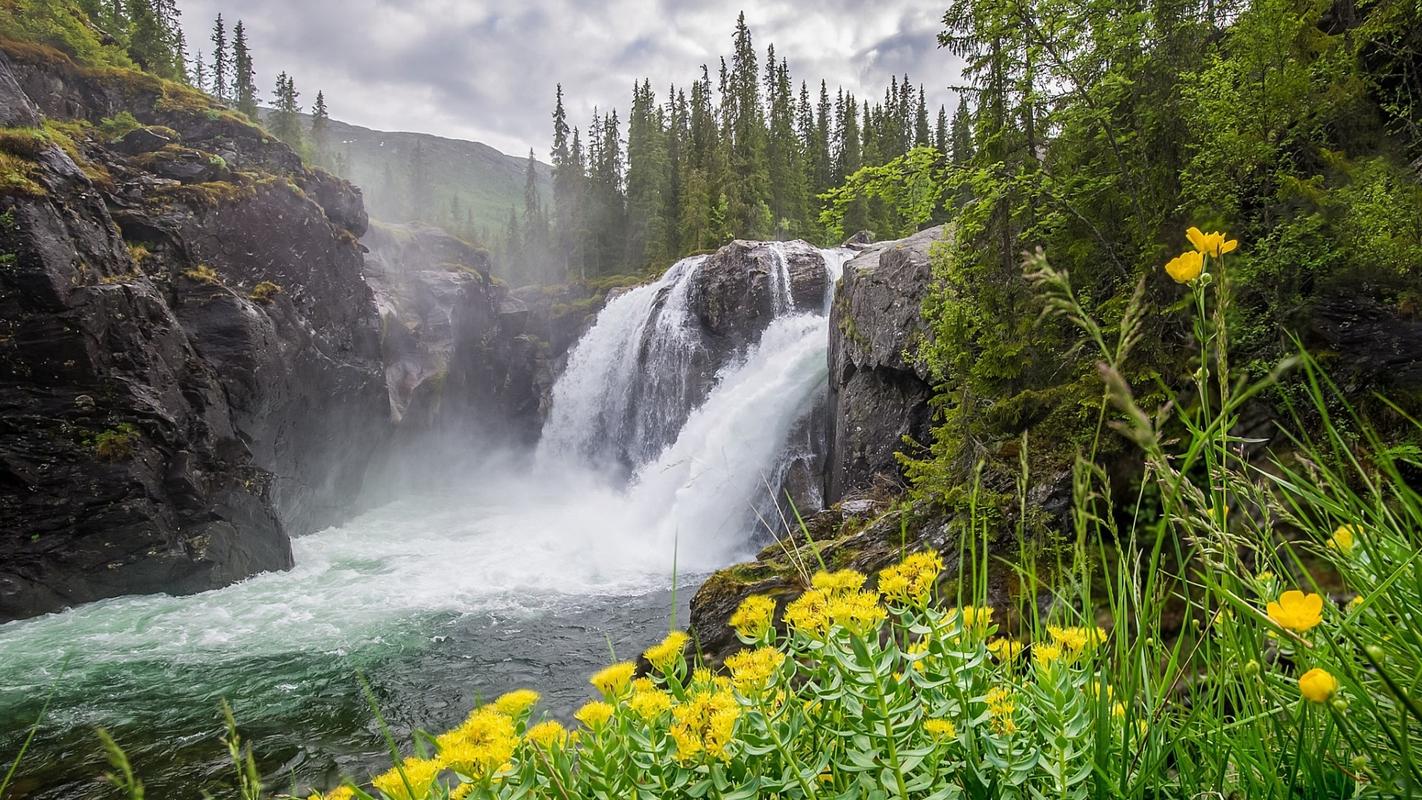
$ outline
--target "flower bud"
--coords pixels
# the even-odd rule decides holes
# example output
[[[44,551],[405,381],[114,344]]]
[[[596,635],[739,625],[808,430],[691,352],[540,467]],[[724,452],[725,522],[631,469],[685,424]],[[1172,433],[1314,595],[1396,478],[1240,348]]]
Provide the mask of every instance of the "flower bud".
[[[1384,652],[1381,647],[1374,645],[1369,645],[1364,649],[1371,660],[1376,661],[1382,661],[1384,657]]]
[[[1244,667],[1244,671],[1247,676],[1254,677],[1258,676],[1260,672],[1260,665],[1257,660],[1251,659]]]
[[[1348,703],[1345,699],[1337,698],[1332,701],[1332,707],[1334,711],[1340,714],[1346,713],[1348,709]]]

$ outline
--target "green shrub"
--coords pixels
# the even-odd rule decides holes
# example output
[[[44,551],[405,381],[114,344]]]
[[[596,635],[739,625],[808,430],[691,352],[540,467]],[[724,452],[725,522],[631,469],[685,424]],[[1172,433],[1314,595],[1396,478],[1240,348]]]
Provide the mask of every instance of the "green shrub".
[[[97,456],[102,460],[113,462],[125,460],[131,457],[141,435],[136,427],[130,423],[122,423],[112,429],[106,430],[94,435],[90,442]]]

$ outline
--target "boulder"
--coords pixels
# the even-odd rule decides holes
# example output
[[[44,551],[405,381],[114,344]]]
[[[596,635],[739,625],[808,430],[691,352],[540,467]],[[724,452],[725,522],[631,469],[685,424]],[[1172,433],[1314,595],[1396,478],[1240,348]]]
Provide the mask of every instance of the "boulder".
[[[829,358],[831,415],[825,487],[825,502],[834,503],[852,491],[867,489],[880,480],[895,480],[901,472],[894,454],[902,449],[904,437],[927,443],[929,433],[931,388],[926,366],[908,357],[912,347],[927,331],[921,315],[922,302],[931,280],[930,248],[945,235],[942,226],[927,229],[905,239],[869,245],[846,265],[831,312]]]

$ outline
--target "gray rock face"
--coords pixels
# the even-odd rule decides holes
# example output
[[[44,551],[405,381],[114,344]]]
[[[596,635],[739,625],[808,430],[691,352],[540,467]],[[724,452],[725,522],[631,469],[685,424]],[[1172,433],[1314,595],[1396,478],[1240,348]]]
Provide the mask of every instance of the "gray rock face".
[[[288,534],[326,526],[350,513],[367,462],[387,435],[388,415],[374,302],[361,274],[362,256],[356,237],[365,227],[359,194],[341,181],[306,171],[292,151],[220,109],[172,103],[161,84],[146,77],[84,73],[66,62],[13,54],[0,62],[0,114],[13,123],[32,112],[93,122],[126,109],[145,124],[172,130],[169,144],[123,152],[96,134],[76,137],[81,163],[52,145],[35,154],[27,168],[32,184],[0,193],[0,519],[0,622],[125,593],[201,591],[292,563]]]
[[[905,352],[925,330],[920,309],[931,279],[929,250],[945,233],[941,226],[925,230],[905,239],[868,245],[846,265],[830,317],[830,436],[825,483],[825,502],[833,503],[852,491],[869,488],[876,480],[898,480],[900,473],[894,454],[902,448],[905,435],[926,443],[930,424],[928,374],[922,365],[905,360]]]
[[[382,322],[382,348],[388,393],[394,420],[400,427],[417,432],[483,423],[518,442],[529,442],[536,433],[542,392],[547,373],[541,342],[528,331],[530,321],[527,306],[489,276],[489,254],[431,226],[377,225],[365,235],[367,280],[374,291]]]
[[[721,248],[704,263],[693,278],[688,300],[691,311],[716,350],[727,352],[741,349],[756,341],[777,314],[789,307],[810,311],[823,311],[828,279],[823,258],[817,250],[804,242],[755,242],[736,240]]]

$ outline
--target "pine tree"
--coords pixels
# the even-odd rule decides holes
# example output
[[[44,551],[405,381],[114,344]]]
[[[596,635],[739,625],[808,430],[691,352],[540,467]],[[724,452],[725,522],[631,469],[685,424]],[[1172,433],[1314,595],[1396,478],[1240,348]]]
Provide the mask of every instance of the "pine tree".
[[[960,97],[960,102],[953,118],[950,133],[951,139],[947,151],[955,165],[964,165],[973,160],[974,150],[972,131],[972,122],[965,97]]]
[[[739,15],[733,39],[733,53],[731,67],[726,76],[727,91],[723,92],[724,140],[728,149],[727,221],[736,235],[749,238],[765,238],[774,224],[768,202],[770,177],[765,152],[766,131],[759,94],[759,74],[750,31],[743,12]]]
[[[203,60],[204,54],[200,49],[193,62],[192,75],[192,85],[200,91],[206,92],[210,89],[208,85],[209,81],[207,67]]]
[[[141,69],[166,78],[179,79],[185,75],[177,50],[177,33],[174,28],[170,28],[161,14],[162,7],[151,0],[127,0],[126,9],[128,37],[127,53]]]
[[[668,260],[670,249],[662,209],[666,192],[666,150],[664,122],[648,80],[634,86],[633,100],[628,122],[627,159],[627,233],[626,264],[634,269]]]
[[[311,110],[310,139],[313,157],[316,163],[323,166],[330,166],[331,160],[329,137],[329,114],[323,91],[319,90]]]
[[[562,85],[558,84],[556,90],[556,101],[553,116],[553,148],[550,155],[553,167],[553,204],[554,208],[553,231],[556,240],[557,280],[565,280],[574,261],[576,230],[576,213],[582,182],[582,166],[574,162],[569,135],[569,127],[564,107]]]
[[[918,101],[915,114],[914,129],[914,147],[929,146],[933,145],[923,89],[920,85],[918,93]]]
[[[271,126],[273,134],[299,152],[302,144],[302,134],[300,120],[300,107],[298,103],[299,94],[295,88],[294,80],[283,70],[277,77],[274,98],[274,110],[271,117]]]
[[[945,106],[940,105],[938,112],[933,140],[933,144],[939,152],[946,155],[950,153],[949,129]]]
[[[258,94],[255,83],[255,72],[246,39],[244,23],[240,19],[233,30],[233,67],[232,92],[234,96],[236,109],[254,121],[258,119]]]
[[[538,282],[546,279],[548,272],[546,263],[547,239],[547,220],[537,188],[537,164],[533,150],[530,148],[526,163],[523,220],[523,237],[522,254],[523,268],[522,278],[528,282]]]
[[[211,41],[213,45],[211,74],[212,86],[211,94],[222,102],[230,102],[230,64],[225,26],[221,14],[218,14],[214,23],[211,36]]]

